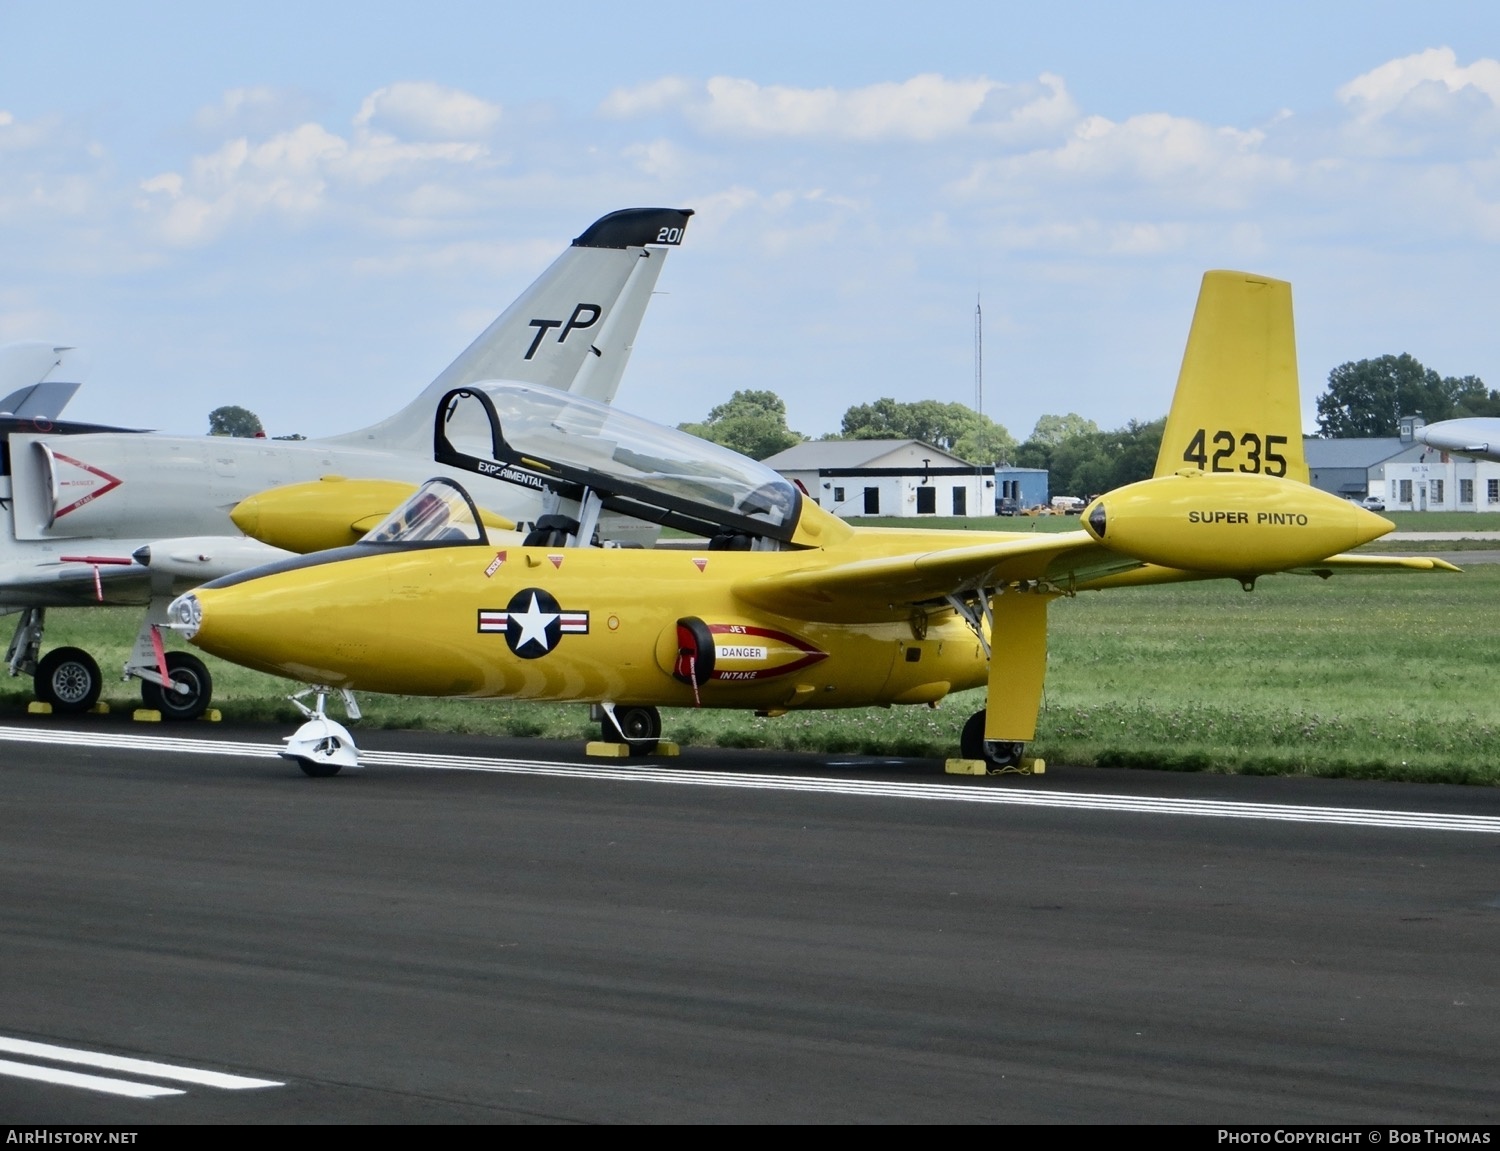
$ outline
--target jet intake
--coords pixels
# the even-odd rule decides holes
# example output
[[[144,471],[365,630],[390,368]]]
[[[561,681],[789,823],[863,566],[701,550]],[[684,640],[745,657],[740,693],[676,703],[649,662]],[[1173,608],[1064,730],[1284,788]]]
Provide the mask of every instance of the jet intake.
[[[1214,474],[1189,471],[1136,483],[1099,497],[1081,518],[1090,535],[1111,549],[1163,567],[1238,576],[1308,565],[1381,537],[1395,527],[1391,522],[1349,502],[1296,481],[1264,475]]]

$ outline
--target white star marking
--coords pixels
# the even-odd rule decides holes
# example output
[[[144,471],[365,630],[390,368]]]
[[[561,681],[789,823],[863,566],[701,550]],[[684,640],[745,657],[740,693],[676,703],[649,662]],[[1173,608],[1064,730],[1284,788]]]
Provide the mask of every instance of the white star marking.
[[[558,613],[549,613],[540,610],[536,593],[533,592],[529,608],[524,612],[510,612],[509,619],[519,624],[521,631],[514,647],[518,651],[530,642],[537,642],[544,650],[550,650],[546,635],[546,628],[558,618]]]

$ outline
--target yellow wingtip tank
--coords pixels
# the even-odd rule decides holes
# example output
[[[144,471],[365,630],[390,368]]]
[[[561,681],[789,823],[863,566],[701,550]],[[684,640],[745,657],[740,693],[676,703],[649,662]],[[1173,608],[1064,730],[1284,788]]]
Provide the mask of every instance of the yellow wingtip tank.
[[[1161,478],[1187,468],[1212,473],[1257,474],[1309,483],[1303,446],[1299,388],[1290,283],[1280,280],[1234,271],[1210,271],[1204,276],[1154,475]]]
[[[353,544],[417,491],[416,484],[376,479],[350,479],[337,475],[327,475],[319,480],[270,488],[242,500],[231,512],[231,519],[247,536],[300,555]],[[513,521],[489,512],[480,512],[485,526],[507,531],[516,528]]]
[[[1162,567],[1239,577],[1303,566],[1380,538],[1394,528],[1392,522],[1337,496],[1288,480],[1261,475],[1214,475],[1193,471],[1141,481],[1095,499],[1081,517],[1085,528],[1100,543]]]

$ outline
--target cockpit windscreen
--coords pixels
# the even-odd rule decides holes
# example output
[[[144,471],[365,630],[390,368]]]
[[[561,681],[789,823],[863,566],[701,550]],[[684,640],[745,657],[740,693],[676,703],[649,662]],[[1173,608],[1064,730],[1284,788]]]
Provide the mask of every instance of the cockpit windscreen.
[[[473,505],[461,488],[450,480],[435,478],[428,481],[412,496],[381,523],[362,538],[361,542],[386,544],[475,543],[487,542]]]

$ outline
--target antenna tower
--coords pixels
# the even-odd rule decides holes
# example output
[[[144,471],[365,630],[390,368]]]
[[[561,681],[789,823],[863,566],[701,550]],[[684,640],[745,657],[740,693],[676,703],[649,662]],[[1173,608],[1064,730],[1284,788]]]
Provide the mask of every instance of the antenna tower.
[[[980,299],[976,294],[975,326],[974,333],[974,360],[975,390],[974,408],[977,413],[983,414],[983,353],[982,310]]]

